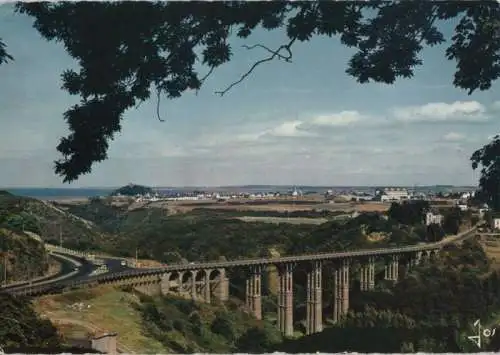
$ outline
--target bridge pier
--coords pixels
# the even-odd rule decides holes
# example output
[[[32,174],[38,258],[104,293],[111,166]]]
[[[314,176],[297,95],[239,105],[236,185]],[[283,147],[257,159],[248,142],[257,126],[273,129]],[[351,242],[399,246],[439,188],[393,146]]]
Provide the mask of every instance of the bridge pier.
[[[409,266],[409,270],[411,270],[415,267],[419,265],[421,262],[422,256],[422,252],[416,252],[410,256]]]
[[[385,269],[384,279],[390,281],[397,281],[399,276],[399,255],[393,255],[389,257],[389,260],[386,260]]]
[[[215,293],[216,297],[220,302],[224,302],[228,300],[229,298],[229,281],[226,275],[225,269],[221,268],[222,269],[218,269],[219,274],[218,277],[218,283],[216,287]]]
[[[372,255],[368,260],[368,290],[373,290],[375,287],[375,259]]]
[[[322,312],[322,266],[320,261],[316,261],[312,263],[311,269],[307,272],[307,289],[306,330],[307,335],[320,332],[323,330]]]
[[[360,290],[365,291],[372,290],[375,285],[375,260],[373,257],[369,257],[369,258],[362,261],[360,272]]]
[[[349,259],[343,259],[337,267],[334,272],[334,277],[335,281],[334,285],[333,320],[335,323],[339,321],[343,315],[347,314],[349,307]]]
[[[170,291],[170,281],[171,273],[169,272],[162,275],[161,274],[160,283],[160,294],[163,295],[167,295]]]
[[[399,255],[392,255],[391,259],[391,269],[390,280],[393,281],[397,281],[399,277]]]
[[[362,262],[360,270],[360,289],[361,291],[365,291],[368,290],[368,280],[369,276],[368,275],[369,271],[369,267],[367,263],[366,262]]]
[[[432,260],[431,252],[427,250],[422,252],[422,263],[429,264]]]
[[[343,315],[347,314],[349,307],[349,278],[350,260],[346,259],[343,260],[342,271],[342,313]]]
[[[279,328],[283,335],[287,337],[293,336],[294,331],[293,326],[293,269],[294,265],[290,264],[284,264],[279,270],[279,274],[280,286],[278,296],[278,322]]]
[[[211,291],[210,278],[212,270],[208,269],[205,270],[204,281],[203,289],[204,295],[204,301],[209,304],[211,303]]]
[[[246,281],[246,303],[247,307],[258,320],[262,319],[261,291],[261,280],[262,268],[260,265],[250,266],[250,274]]]
[[[198,295],[197,288],[196,279],[198,272],[197,270],[192,270],[190,271],[191,275],[191,298],[193,301],[197,299],[197,293]]]

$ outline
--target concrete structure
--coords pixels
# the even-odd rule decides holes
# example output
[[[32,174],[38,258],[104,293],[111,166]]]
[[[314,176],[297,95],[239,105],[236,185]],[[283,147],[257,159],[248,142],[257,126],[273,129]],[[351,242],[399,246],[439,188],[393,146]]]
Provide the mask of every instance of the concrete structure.
[[[350,290],[353,286],[353,279],[359,278],[361,291],[374,290],[377,271],[381,272],[386,280],[395,282],[399,279],[401,265],[408,271],[415,265],[436,258],[440,249],[447,244],[459,242],[476,234],[476,227],[455,236],[436,243],[381,249],[373,249],[280,257],[171,265],[154,269],[136,269],[101,275],[82,280],[45,285],[35,285],[9,292],[16,294],[37,295],[62,292],[76,288],[91,287],[102,285],[132,286],[147,294],[172,294],[207,303],[228,301],[229,297],[229,276],[234,269],[244,270],[246,275],[246,291],[245,300],[247,310],[258,319],[262,319],[262,275],[266,268],[274,266],[278,271],[279,279],[277,325],[284,336],[292,336],[294,331],[294,302],[293,287],[295,271],[305,271],[307,276],[306,319],[306,332],[310,334],[320,332],[323,328],[323,303],[322,296],[324,284],[332,284],[333,302],[333,321],[337,322],[348,313]]]
[[[430,211],[426,213],[425,217],[426,221],[425,222],[427,226],[431,224],[437,224],[441,225],[444,217],[440,214],[434,214],[434,213]]]
[[[381,196],[381,201],[399,201],[408,200],[409,198],[409,194],[407,190],[406,189],[394,188],[387,188],[386,190],[385,188]]]
[[[96,350],[102,353],[111,354],[117,354],[117,346],[116,341],[117,333],[107,333],[102,335],[91,338],[91,345],[92,349]]]
[[[493,220],[493,228],[497,230],[500,230],[500,217],[494,217]]]

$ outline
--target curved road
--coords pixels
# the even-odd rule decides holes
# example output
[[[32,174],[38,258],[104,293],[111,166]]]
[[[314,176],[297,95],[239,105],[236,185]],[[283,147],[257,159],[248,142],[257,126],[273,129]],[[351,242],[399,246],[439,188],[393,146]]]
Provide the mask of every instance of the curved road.
[[[0,288],[0,291],[15,291],[30,287],[34,287],[40,285],[48,285],[53,283],[74,282],[84,282],[96,276],[90,274],[99,267],[85,259],[76,257],[72,255],[55,252],[51,252],[50,256],[62,264],[60,272],[49,277],[36,281],[26,281],[17,283],[12,285],[8,285]],[[121,264],[121,260],[116,259],[100,258],[108,268],[108,272],[101,274],[102,275],[110,273],[120,273],[126,271],[134,270],[126,265],[125,266]],[[63,279],[60,279],[65,275],[67,275],[73,272],[77,272],[75,274]],[[76,263],[80,264],[77,268]],[[72,262],[68,260],[70,258]]]

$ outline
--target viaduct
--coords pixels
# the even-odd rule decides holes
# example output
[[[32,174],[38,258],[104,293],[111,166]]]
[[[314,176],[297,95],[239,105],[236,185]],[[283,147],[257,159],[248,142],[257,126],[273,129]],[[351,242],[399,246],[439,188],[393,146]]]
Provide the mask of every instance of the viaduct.
[[[266,268],[274,267],[277,272],[279,281],[278,298],[277,325],[284,336],[292,336],[294,331],[293,311],[294,307],[293,285],[294,281],[294,270],[298,268],[305,271],[307,283],[306,310],[306,334],[321,332],[323,328],[323,303],[322,299],[324,283],[333,285],[333,321],[337,322],[349,310],[349,294],[352,277],[359,278],[360,291],[374,290],[376,266],[384,273],[384,279],[396,282],[402,270],[408,272],[417,265],[437,257],[441,249],[446,245],[459,242],[476,235],[476,227],[436,243],[381,249],[372,249],[343,252],[313,254],[272,258],[246,259],[227,261],[170,265],[162,268],[146,269],[136,269],[90,277],[76,281],[68,281],[28,287],[10,292],[14,293],[35,296],[85,287],[92,287],[100,285],[133,286],[149,294],[176,294],[206,303],[223,302],[229,300],[229,272],[233,270],[244,270],[246,277],[245,301],[247,309],[258,319],[262,319],[262,275]]]

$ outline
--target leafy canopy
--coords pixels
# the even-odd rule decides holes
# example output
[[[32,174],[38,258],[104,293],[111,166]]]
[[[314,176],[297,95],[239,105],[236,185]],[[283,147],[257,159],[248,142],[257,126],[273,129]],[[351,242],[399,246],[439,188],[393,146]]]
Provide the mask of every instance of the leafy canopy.
[[[231,60],[233,50],[230,44],[233,34],[245,39],[257,28],[285,31],[289,41],[277,48],[269,48],[259,43],[245,46],[248,50],[257,49],[267,52],[268,56],[257,62],[245,73],[217,94],[223,95],[253,72],[259,65],[272,60],[292,61],[292,44],[310,40],[314,35],[339,36],[343,44],[358,50],[349,61],[346,72],[361,83],[373,81],[391,84],[398,78],[412,78],[415,67],[423,63],[419,55],[424,46],[432,46],[446,41],[437,26],[437,22],[457,18],[458,24],[446,53],[447,59],[456,61],[457,67],[453,82],[455,86],[467,90],[469,94],[477,90],[487,90],[500,75],[500,33],[499,29],[500,5],[496,2],[431,2],[409,1],[381,2],[232,2],[98,2],[18,3],[17,10],[35,18],[34,26],[46,39],[62,42],[70,55],[79,62],[79,71],[67,70],[62,74],[63,88],[71,94],[80,96],[80,103],[68,109],[63,115],[72,133],[61,139],[57,148],[63,158],[55,162],[55,171],[68,183],[91,171],[93,163],[106,160],[109,142],[121,128],[120,124],[125,111],[136,106],[156,93],[159,105],[161,95],[171,98],[180,97],[186,90],[198,90],[214,69]],[[0,63],[9,57],[0,41]],[[207,70],[201,75],[194,68],[200,64]]]
[[[471,158],[473,169],[476,169],[480,166],[482,166],[479,184],[481,188],[480,195],[483,200],[495,211],[500,211],[500,136],[496,135],[491,142],[475,152],[474,153]]]

